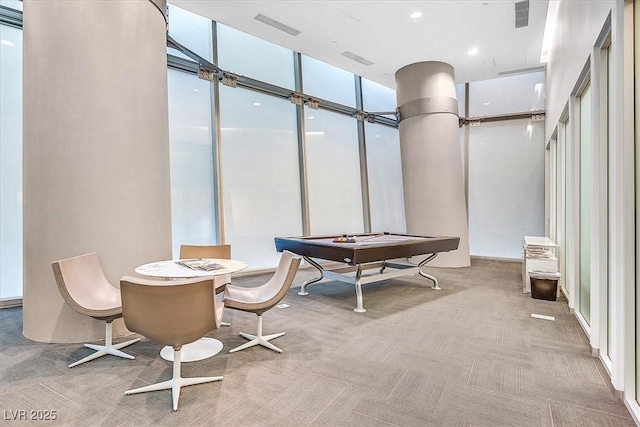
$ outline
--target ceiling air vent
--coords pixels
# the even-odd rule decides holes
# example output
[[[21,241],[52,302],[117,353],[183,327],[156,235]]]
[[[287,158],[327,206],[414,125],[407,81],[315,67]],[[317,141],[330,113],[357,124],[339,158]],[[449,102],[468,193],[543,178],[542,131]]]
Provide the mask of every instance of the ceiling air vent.
[[[529,0],[520,1],[515,3],[515,28],[519,28],[528,26],[529,16]]]
[[[300,32],[300,31],[287,25],[268,17],[261,14],[257,14],[254,18],[255,19],[266,24],[289,34],[293,36],[297,36]]]
[[[498,73],[499,75],[503,76],[529,73],[543,71],[546,69],[546,65],[539,65],[541,66],[537,66],[519,69],[514,70],[502,71]]]
[[[373,62],[353,53],[348,51],[346,51],[342,53],[342,55],[350,59],[365,65],[368,66],[374,64]]]

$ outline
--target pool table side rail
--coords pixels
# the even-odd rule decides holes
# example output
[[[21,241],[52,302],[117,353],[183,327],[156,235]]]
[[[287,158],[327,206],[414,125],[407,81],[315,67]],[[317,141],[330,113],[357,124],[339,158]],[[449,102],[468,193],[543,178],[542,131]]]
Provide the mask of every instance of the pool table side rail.
[[[311,236],[311,238],[297,237],[275,237],[276,251],[288,250],[299,255],[346,263],[353,265],[433,253],[446,252],[457,249],[459,244],[459,237],[424,236],[418,235],[407,235],[407,237],[417,237],[417,240],[382,242],[378,244],[372,243],[355,248],[353,244],[332,243],[320,240],[339,236]],[[368,234],[360,234],[364,236]]]

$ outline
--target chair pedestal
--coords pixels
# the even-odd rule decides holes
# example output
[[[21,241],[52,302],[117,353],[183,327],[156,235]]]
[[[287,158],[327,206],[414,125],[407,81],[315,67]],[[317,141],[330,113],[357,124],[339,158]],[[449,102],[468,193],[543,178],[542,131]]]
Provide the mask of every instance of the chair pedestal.
[[[184,378],[181,377],[181,351],[174,349],[173,366],[173,377],[169,380],[131,390],[125,391],[125,395],[129,395],[134,394],[168,389],[172,390],[173,411],[177,411],[181,387],[222,380],[223,376],[211,377],[206,377]]]
[[[105,345],[88,344],[84,344],[84,346],[96,351],[96,352],[84,358],[69,365],[69,369],[83,363],[90,361],[108,354],[129,359],[135,359],[135,357],[119,350],[138,341],[142,338],[137,338],[126,342],[115,344],[112,343],[112,322],[106,322],[105,333]]]
[[[231,350],[230,349],[230,353],[236,352],[253,346],[260,345],[270,349],[279,353],[282,353],[282,350],[268,341],[279,337],[285,335],[285,332],[278,333],[265,336],[263,336],[262,331],[262,314],[258,314],[258,321],[257,334],[255,335],[240,332],[240,335],[250,341]]]

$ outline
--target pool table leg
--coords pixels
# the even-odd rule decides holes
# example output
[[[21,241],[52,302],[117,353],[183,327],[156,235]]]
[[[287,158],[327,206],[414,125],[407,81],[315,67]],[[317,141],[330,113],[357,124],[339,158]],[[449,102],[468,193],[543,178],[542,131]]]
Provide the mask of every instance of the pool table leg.
[[[357,307],[353,310],[358,313],[363,313],[367,311],[363,307],[363,302],[362,289],[361,280],[362,268],[361,264],[358,264],[357,267],[355,279],[356,296],[357,302]]]
[[[439,287],[437,278],[429,274],[423,272],[421,269],[423,266],[432,260],[437,256],[437,253],[433,253],[428,257],[423,260],[418,266],[418,271],[421,276],[426,278],[432,281],[434,284],[431,289],[437,290],[441,290],[441,288]]]
[[[302,284],[298,295],[308,295],[308,292],[306,291],[306,287],[311,284],[315,283],[323,279],[323,268],[317,263],[308,257],[303,255],[304,260],[314,267],[318,270],[320,274],[318,277],[310,279],[306,281]]]

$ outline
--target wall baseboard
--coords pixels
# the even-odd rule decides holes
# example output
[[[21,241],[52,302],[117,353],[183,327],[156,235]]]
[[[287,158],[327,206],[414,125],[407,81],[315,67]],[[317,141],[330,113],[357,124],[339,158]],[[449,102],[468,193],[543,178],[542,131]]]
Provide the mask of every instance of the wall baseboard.
[[[508,258],[492,257],[484,256],[472,255],[470,256],[471,260],[483,260],[496,261],[500,261],[518,263],[522,263],[524,259],[520,258]]]
[[[10,298],[8,299],[4,299],[0,300],[0,309],[22,306],[23,302],[22,298]]]

